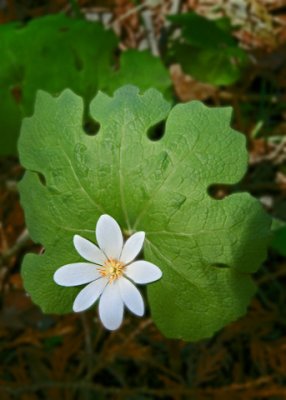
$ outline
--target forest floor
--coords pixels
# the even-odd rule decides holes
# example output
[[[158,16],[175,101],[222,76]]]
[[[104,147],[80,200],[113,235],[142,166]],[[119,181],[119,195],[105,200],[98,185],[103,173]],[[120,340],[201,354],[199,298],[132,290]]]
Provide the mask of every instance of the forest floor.
[[[255,277],[258,289],[246,315],[218,332],[213,338],[195,343],[164,339],[148,315],[141,320],[128,316],[119,332],[107,333],[97,322],[97,316],[91,311],[84,314],[63,316],[45,315],[33,304],[23,288],[20,272],[21,261],[26,252],[40,252],[40,246],[33,244],[26,231],[23,211],[20,206],[17,184],[24,173],[16,157],[1,157],[0,162],[0,245],[1,254],[0,277],[1,301],[0,328],[0,400],[73,399],[106,399],[139,400],[159,399],[230,400],[286,400],[286,259],[270,248],[268,257]],[[225,88],[203,83],[183,74],[179,64],[170,68],[176,101],[202,100],[211,105],[231,105],[234,110],[233,126],[247,136],[249,151],[249,169],[238,190],[246,190],[259,199],[267,211],[276,218],[286,220],[286,44],[286,18],[285,1],[264,1],[248,3],[257,6],[248,19],[253,31],[241,31],[239,37],[243,46],[248,48],[255,60],[242,82]],[[81,1],[80,8],[86,12],[111,13],[123,48],[139,46],[138,26],[140,22],[140,9],[130,12],[135,6],[126,1],[101,2]],[[63,10],[69,13],[72,2],[58,1],[45,2],[44,6],[32,1],[20,3],[9,1],[0,13],[1,23]],[[212,1],[194,1],[183,2],[183,11],[194,10],[207,16],[211,11]],[[170,1],[151,9],[155,32],[166,7],[170,6]],[[265,22],[263,34],[259,31],[257,22],[259,18]],[[215,195],[221,196],[220,189]]]

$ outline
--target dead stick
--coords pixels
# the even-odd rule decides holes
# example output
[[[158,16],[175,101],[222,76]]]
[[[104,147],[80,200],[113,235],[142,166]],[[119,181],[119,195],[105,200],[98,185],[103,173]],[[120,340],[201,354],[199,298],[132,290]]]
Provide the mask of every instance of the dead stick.
[[[26,227],[24,230],[18,238],[13,246],[4,251],[0,256],[0,261],[2,262],[17,254],[23,247],[25,247],[30,240],[31,239],[28,231]]]

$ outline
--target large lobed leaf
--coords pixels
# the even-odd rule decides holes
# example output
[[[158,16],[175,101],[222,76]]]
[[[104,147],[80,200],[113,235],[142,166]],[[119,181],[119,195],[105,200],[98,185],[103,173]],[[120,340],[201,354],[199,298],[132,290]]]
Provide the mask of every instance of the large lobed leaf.
[[[21,162],[27,171],[20,185],[21,199],[25,211],[28,227],[34,241],[43,245],[46,251],[43,255],[27,254],[24,260],[22,272],[26,289],[45,312],[62,313],[71,311],[73,300],[79,289],[57,286],[53,280],[53,272],[62,265],[80,260],[72,244],[72,237],[76,233],[94,241],[94,229],[100,214],[108,213],[118,221],[126,234],[141,230],[146,232],[144,252],[145,259],[155,263],[164,271],[161,280],[149,286],[148,297],[154,321],[167,337],[197,340],[211,335],[222,326],[244,314],[249,301],[255,290],[250,274],[256,270],[264,258],[268,239],[270,221],[258,202],[247,193],[233,194],[221,200],[216,200],[207,193],[211,184],[234,184],[243,177],[247,166],[247,155],[244,136],[230,128],[231,108],[209,108],[197,101],[177,105],[172,109],[157,90],[151,89],[142,94],[134,86],[125,86],[110,97],[101,92],[93,99],[90,109],[91,116],[101,125],[97,135],[89,136],[82,130],[83,100],[69,90],[64,91],[57,99],[44,92],[38,93],[34,115],[24,120],[19,146]],[[164,137],[156,141],[149,139],[149,130],[162,120],[166,120]]]

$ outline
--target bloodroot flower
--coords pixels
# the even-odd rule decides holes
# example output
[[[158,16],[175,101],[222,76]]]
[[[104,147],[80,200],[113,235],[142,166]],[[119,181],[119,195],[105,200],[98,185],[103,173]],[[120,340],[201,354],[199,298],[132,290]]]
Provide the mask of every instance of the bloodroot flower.
[[[82,258],[88,261],[68,264],[61,267],[54,273],[54,279],[57,284],[67,287],[77,286],[87,284],[78,294],[73,303],[73,309],[76,313],[90,308],[99,298],[99,316],[104,326],[110,330],[115,330],[121,325],[123,318],[124,305],[132,312],[141,317],[144,313],[144,304],[143,299],[139,291],[133,283],[144,284],[153,282],[161,278],[162,272],[156,265],[143,260],[133,261],[142,248],[145,236],[145,232],[138,232],[134,234],[123,245],[123,237],[118,223],[108,215],[102,215],[99,219],[96,226],[96,238],[99,246],[76,234],[73,239],[75,248]]]

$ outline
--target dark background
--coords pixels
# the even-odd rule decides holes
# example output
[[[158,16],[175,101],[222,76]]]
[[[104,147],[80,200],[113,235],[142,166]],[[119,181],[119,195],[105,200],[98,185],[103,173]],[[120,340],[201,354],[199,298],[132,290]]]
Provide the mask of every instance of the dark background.
[[[286,129],[286,2],[281,0],[191,1],[138,2],[125,0],[103,1],[26,1],[0,0],[0,25],[16,21],[26,24],[42,15],[63,12],[72,18],[96,19],[114,30],[119,42],[114,59],[127,49],[146,49],[160,58],[171,79],[167,94],[172,102],[199,99],[210,105],[231,105],[234,109],[233,126],[247,136],[250,160],[248,174],[235,190],[246,190],[259,199],[267,211],[277,219],[268,258],[255,276],[258,287],[257,293],[244,317],[223,329],[212,338],[196,343],[187,343],[177,340],[168,340],[162,336],[148,315],[139,320],[129,315],[119,331],[112,333],[105,331],[98,322],[94,310],[80,315],[57,316],[44,314],[33,304],[23,289],[20,273],[21,260],[26,251],[40,252],[41,248],[30,241],[26,228],[17,190],[17,183],[23,174],[16,153],[3,155],[0,159],[0,277],[1,299],[0,330],[0,400],[73,399],[93,400],[110,399],[147,400],[151,399],[254,400],[264,399],[277,400],[286,399],[286,292],[285,287],[286,265],[286,234],[282,224],[286,217],[286,143],[285,139]],[[248,61],[238,66],[237,77],[231,82],[220,83],[221,76],[204,74],[189,67],[189,60],[181,56],[176,47],[176,37],[184,37],[184,26],[167,19],[167,15],[192,12],[209,20],[227,19],[231,26],[229,35],[233,38],[232,46],[242,49]],[[212,195],[221,198],[233,189],[215,187]],[[199,46],[193,42],[187,44],[196,52],[204,51],[205,44]],[[196,40],[203,39],[204,32],[186,33]],[[228,39],[218,38],[217,48],[227,45]],[[15,100],[20,101],[21,91],[12,91]],[[0,78],[3,70],[4,56],[0,54]],[[1,137],[10,133],[2,130]],[[214,67],[210,61],[209,70]]]

